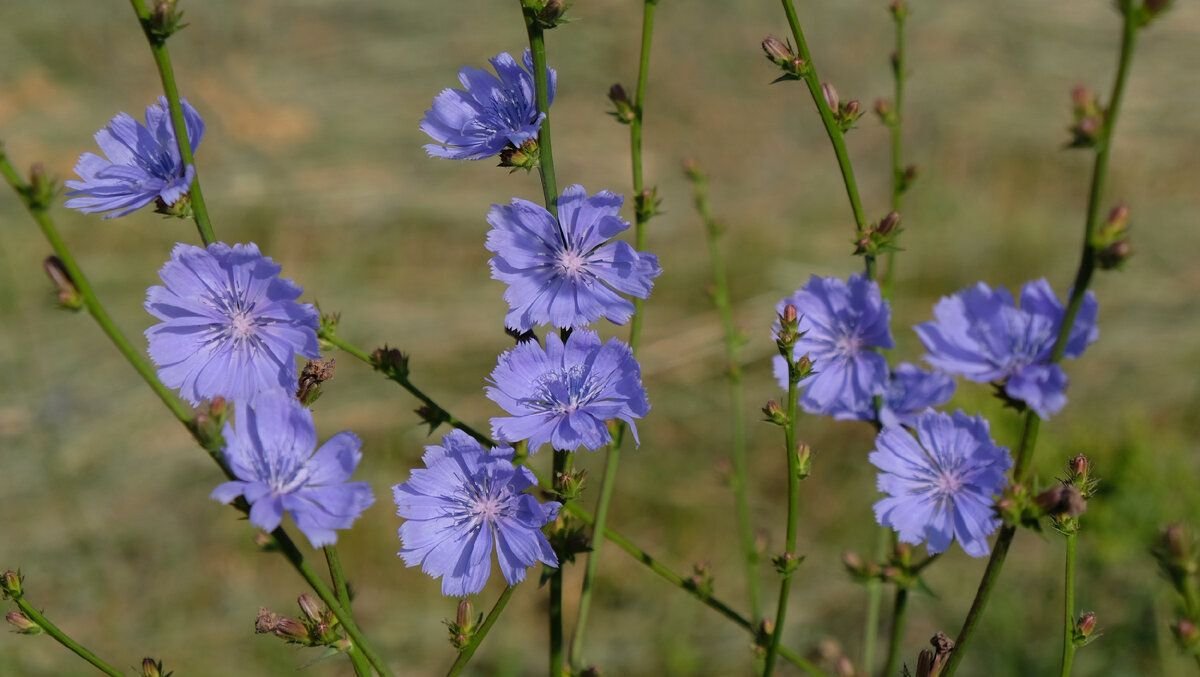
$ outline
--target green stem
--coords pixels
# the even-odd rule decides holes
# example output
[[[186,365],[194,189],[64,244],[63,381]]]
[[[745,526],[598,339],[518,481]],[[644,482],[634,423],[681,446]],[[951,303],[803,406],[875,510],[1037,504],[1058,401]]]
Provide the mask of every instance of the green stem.
[[[863,633],[864,640],[863,655],[863,662],[864,670],[869,674],[875,663],[875,658],[883,600],[883,582],[876,578],[872,578],[866,583],[868,594],[868,604]],[[881,526],[877,532],[877,538],[874,551],[874,557],[877,562],[886,556],[887,550],[893,539],[892,529]]]
[[[1070,297],[1051,357],[1051,362],[1058,362],[1063,357],[1071,331],[1095,269],[1095,252],[1092,239],[1100,217],[1100,207],[1106,180],[1115,125],[1123,99],[1138,29],[1133,3],[1129,0],[1121,0],[1120,8],[1123,13],[1122,39],[1117,71],[1110,101],[1097,143],[1098,150],[1093,168],[1081,258]],[[956,641],[956,646],[943,672],[944,677],[951,677],[960,663],[1001,569],[1015,533],[1015,527],[1007,526],[1002,529],[967,617]],[[1014,484],[1025,481],[1034,448],[1040,419],[1031,411],[1026,414],[1026,420],[1014,472]]]
[[[539,171],[545,204],[550,213],[555,215],[558,193],[554,164],[549,107],[547,61],[543,29],[531,13],[525,11],[525,20],[532,57],[537,109],[544,116],[540,126],[538,136],[539,158]]]
[[[564,673],[564,643],[562,607],[563,601],[562,557],[560,555],[560,566],[553,571],[549,579],[550,595],[550,602],[548,618],[549,624],[549,660],[551,677],[561,677]],[[559,487],[559,479],[567,470],[571,452],[555,449],[553,458],[552,486]],[[565,506],[572,504],[564,499]]]
[[[653,31],[654,15],[658,0],[645,0],[643,6],[643,18],[638,77],[635,90],[634,117],[630,125],[630,135],[632,186],[635,199],[635,247],[639,252],[645,248],[646,224],[652,214],[653,206],[644,200],[644,183],[642,153],[643,117]],[[582,667],[585,638],[603,541],[592,537],[592,548],[587,557],[573,637],[570,648],[571,665],[577,671]],[[613,442],[608,447],[595,515],[595,532],[603,532],[615,490],[620,458],[620,452],[626,429],[624,422],[618,422]],[[632,352],[637,353],[643,322],[644,299],[635,298],[633,315],[631,319],[629,344]]]
[[[70,637],[25,600],[23,596],[18,596],[13,600],[24,615],[39,626],[49,635],[59,643],[102,672],[113,677],[123,677],[123,673],[101,659],[94,653]]]
[[[1062,658],[1060,676],[1067,677],[1071,674],[1076,648],[1074,640],[1075,632],[1075,582],[1077,537],[1077,533],[1067,533],[1066,538],[1066,547],[1064,585],[1064,624]]]
[[[899,674],[898,669],[900,649],[903,640],[909,591],[907,587],[897,586],[894,600],[893,611],[886,666],[881,674],[882,677],[892,677]],[[870,666],[865,666],[868,671]]]
[[[733,471],[731,481],[734,497],[738,531],[752,621],[756,623],[762,618],[761,597],[758,573],[759,555],[755,542],[748,500],[748,465],[746,455],[746,438],[742,373],[738,355],[741,339],[734,320],[725,256],[720,244],[723,229],[712,213],[708,197],[706,177],[696,168],[689,168],[688,175],[693,187],[694,204],[704,226],[710,259],[713,282],[712,300],[720,318],[723,332],[730,403],[733,412],[731,450]]]
[[[822,84],[814,63],[792,0],[781,0],[799,56],[808,65],[804,79],[834,150],[855,221],[857,234],[861,236],[866,231],[867,221],[861,200],[855,176],[845,143],[844,135],[825,99],[822,90]],[[866,276],[872,280],[875,276],[875,256],[865,255],[865,265]]]
[[[902,132],[907,56],[905,30],[907,8],[893,12],[895,40],[895,47],[893,59],[894,86],[893,117],[889,125],[892,175],[891,184],[891,209],[895,212],[901,212],[905,188],[905,172],[903,160],[903,136]],[[891,297],[896,267],[896,251],[892,250],[887,253],[887,266],[881,286],[885,298]]]
[[[323,548],[334,589],[338,601],[347,611],[352,613],[352,600],[336,546],[330,545]],[[357,677],[363,677],[370,674],[370,668],[360,649],[356,644],[352,644],[348,652],[348,656]]]
[[[213,243],[216,239],[214,234],[200,183],[199,173],[196,167],[177,84],[165,38],[157,37],[153,30],[153,19],[151,11],[143,0],[130,0],[133,9],[141,23],[162,81],[164,93],[168,103],[170,115],[180,157],[185,166],[191,165],[195,173],[189,192],[189,196],[194,219],[201,239],[205,245]]]
[[[457,677],[466,666],[506,606],[517,586],[507,586],[491,609],[480,627],[472,634],[468,644],[461,649],[456,660],[447,673],[447,677]]]
[[[785,453],[787,458],[788,480],[787,516],[784,557],[794,557],[797,543],[799,488],[799,470],[796,443],[796,426],[798,415],[798,396],[800,379],[792,352],[789,347],[785,356],[788,364],[789,383],[786,414],[787,420],[784,430],[785,434]],[[784,627],[794,571],[789,569],[783,571],[774,626],[769,647],[766,654],[763,673],[764,677],[769,677],[773,672]]]

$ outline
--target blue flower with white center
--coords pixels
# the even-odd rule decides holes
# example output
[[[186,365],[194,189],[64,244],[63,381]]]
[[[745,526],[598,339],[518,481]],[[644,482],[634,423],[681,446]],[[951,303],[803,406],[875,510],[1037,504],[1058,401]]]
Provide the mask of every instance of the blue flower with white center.
[[[443,595],[461,597],[481,592],[490,576],[493,546],[504,578],[510,586],[524,580],[528,568],[539,562],[557,568],[558,560],[541,528],[556,518],[561,504],[554,502],[540,503],[527,491],[538,484],[530,469],[513,465],[513,450],[507,446],[488,450],[464,432],[453,430],[445,435],[440,446],[427,446],[423,460],[426,467],[412,470],[409,480],[393,488],[398,515],[406,520],[398,530],[402,546],[399,554],[408,566],[421,566],[425,573],[442,580]]]
[[[165,96],[146,108],[144,126],[127,113],[120,113],[94,136],[106,159],[91,153],[83,153],[74,169],[81,180],[69,180],[64,183],[69,189],[66,206],[87,213],[106,212],[105,219],[126,215],[158,200],[165,206],[172,206],[188,193],[195,174],[193,166],[182,163]],[[189,141],[193,152],[199,147],[206,126],[197,111],[185,100],[181,102]]]

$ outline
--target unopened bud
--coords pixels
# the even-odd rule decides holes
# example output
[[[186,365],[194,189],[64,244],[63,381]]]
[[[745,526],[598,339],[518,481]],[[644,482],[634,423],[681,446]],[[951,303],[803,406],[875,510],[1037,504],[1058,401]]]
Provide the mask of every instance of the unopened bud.
[[[620,122],[624,124],[628,124],[634,121],[637,117],[636,109],[623,86],[618,83],[611,86],[608,93],[608,97],[616,109],[611,114]]]
[[[896,19],[901,20],[907,17],[909,10],[907,3],[903,0],[892,0],[889,4],[889,10]]]
[[[1072,88],[1071,95],[1073,106],[1080,111],[1091,111],[1096,105],[1096,98],[1094,92],[1086,86],[1081,84]]]
[[[310,644],[314,641],[308,628],[298,620],[284,617],[280,619],[272,632],[276,636],[290,643],[303,644]]]
[[[798,321],[798,311],[795,305],[789,303],[784,308],[781,318],[784,323],[793,324]]]
[[[1079,636],[1086,639],[1092,635],[1096,628],[1097,621],[1095,612],[1088,611],[1081,613],[1076,622],[1076,630]]]
[[[149,657],[145,657],[142,662],[142,677],[163,677],[163,667],[162,662]]]
[[[1192,546],[1186,529],[1181,523],[1173,523],[1164,528],[1161,535],[1161,542],[1165,553],[1175,560],[1185,560],[1192,556]]]
[[[21,597],[23,593],[23,577],[19,571],[7,570],[0,574],[0,593],[3,599],[7,599],[11,598],[16,599]]]
[[[300,595],[297,600],[298,605],[305,617],[314,623],[319,623],[323,621],[325,613],[321,604],[309,594],[305,593]]]
[[[812,452],[810,446],[802,442],[796,448],[797,466],[796,471],[798,479],[802,480],[807,478],[811,474],[812,460]]]
[[[809,376],[813,373],[813,365],[811,359],[808,354],[805,354],[796,361],[796,371],[797,375],[801,380]]]
[[[886,236],[892,234],[900,223],[901,217],[898,212],[892,211],[880,221],[875,232],[882,236]]]
[[[43,261],[43,268],[53,284],[56,291],[57,302],[60,307],[71,310],[80,310],[83,306],[83,298],[62,261],[56,256],[51,255]]]
[[[35,210],[45,210],[51,206],[58,191],[58,183],[48,175],[42,163],[36,163],[31,166],[29,174],[28,200],[31,208]]]
[[[894,123],[894,111],[891,101],[881,98],[876,100],[874,107],[874,111],[881,121],[886,125],[890,125]]]
[[[1153,19],[1167,10],[1172,4],[1174,0],[1144,0],[1143,7],[1148,20]]]
[[[517,146],[510,143],[503,148],[499,155],[500,162],[497,166],[506,168],[531,170],[538,166],[540,158],[538,145],[536,139],[528,139]]]
[[[472,614],[473,608],[469,598],[464,598],[459,601],[456,611],[456,623],[461,627],[468,628],[472,622]]]
[[[304,406],[310,406],[322,395],[322,384],[333,377],[336,363],[334,358],[307,361],[299,377],[296,397]]]
[[[838,93],[835,87],[830,82],[822,83],[822,91],[824,99],[830,110],[836,113],[840,110],[840,101]]]
[[[1127,225],[1129,220],[1130,212],[1128,205],[1124,203],[1120,203],[1111,209],[1106,220],[1107,227],[1114,227],[1124,229]]]
[[[409,372],[409,356],[397,349],[385,346],[375,350],[372,354],[372,362],[376,369],[383,372],[391,378],[398,379],[406,379]]]
[[[1172,629],[1181,646],[1187,649],[1200,646],[1200,629],[1190,620],[1185,618],[1181,618],[1173,625]]]
[[[785,66],[793,60],[794,54],[791,48],[779,39],[772,36],[769,36],[762,41],[761,46],[767,58],[778,65]]]
[[[860,102],[857,100],[851,100],[840,109],[843,117],[852,119],[856,119],[862,115],[861,106]]]
[[[1085,455],[1079,454],[1071,459],[1068,463],[1069,474],[1073,480],[1079,478],[1086,481],[1090,470],[1090,461]]]
[[[837,659],[834,665],[834,675],[837,677],[855,677],[856,673],[855,667],[853,661],[848,657],[844,655]]]
[[[866,568],[864,560],[857,552],[851,551],[844,551],[842,554],[842,563],[848,572],[856,576],[860,576],[865,572]]]
[[[35,635],[39,634],[43,631],[42,627],[22,613],[17,611],[13,611],[6,614],[5,618],[10,625],[14,627],[14,632],[27,635]]]
[[[1133,254],[1133,248],[1131,243],[1127,238],[1113,243],[1104,248],[1097,253],[1097,260],[1101,268],[1107,270],[1119,269]]]
[[[1065,484],[1059,483],[1035,497],[1035,504],[1045,513],[1057,519],[1078,517],[1086,511],[1087,504],[1078,488],[1071,484]]]

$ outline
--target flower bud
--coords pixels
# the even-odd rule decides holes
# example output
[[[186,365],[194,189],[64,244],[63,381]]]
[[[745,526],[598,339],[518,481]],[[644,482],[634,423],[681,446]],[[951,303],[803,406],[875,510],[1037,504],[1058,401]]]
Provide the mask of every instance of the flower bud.
[[[888,99],[880,98],[875,101],[874,107],[874,111],[884,125],[890,126],[895,123],[894,110],[892,104]]]
[[[875,231],[882,235],[888,235],[892,233],[900,223],[901,217],[898,212],[892,211],[882,220],[880,222]]]
[[[796,471],[798,479],[803,480],[807,478],[811,473],[812,461],[812,452],[810,446],[802,442],[799,443],[795,452],[797,459],[797,467]]]
[[[840,101],[838,93],[835,87],[830,82],[824,82],[822,85],[822,93],[825,101],[830,110],[836,113],[840,110]]]
[[[5,618],[8,623],[14,627],[14,632],[27,635],[35,635],[39,634],[43,631],[42,627],[35,622],[28,618],[25,614],[18,611],[13,611],[6,614]]]
[[[23,577],[19,571],[7,570],[0,574],[0,593],[3,599],[19,599],[23,594]]]
[[[703,597],[708,597],[712,595],[714,587],[714,581],[713,574],[710,562],[704,561],[693,565],[693,574],[684,582],[688,587]]]
[[[613,103],[615,110],[610,112],[621,124],[628,124],[634,121],[637,117],[636,109],[633,102],[624,88],[618,83],[611,86],[608,93],[609,100]]]
[[[761,46],[767,58],[774,63],[781,66],[785,66],[791,62],[795,55],[789,46],[774,36],[768,36],[762,41]]]
[[[500,161],[498,166],[510,168],[514,170],[519,169],[531,170],[539,166],[540,160],[539,146],[536,139],[528,139],[519,146],[508,144],[502,149],[499,155]]]
[[[469,644],[475,629],[476,620],[473,615],[473,608],[468,598],[462,598],[457,605],[455,620],[451,621],[444,621],[448,628],[450,643],[457,649],[461,649]]]
[[[1143,9],[1144,21],[1147,22],[1156,18],[1170,8],[1174,0],[1143,0]]]
[[[1180,644],[1185,649],[1191,649],[1195,647],[1200,647],[1200,628],[1197,628],[1196,624],[1190,620],[1185,618],[1181,618],[1172,626],[1172,630]]]
[[[1035,499],[1036,505],[1045,513],[1056,519],[1073,518],[1082,515],[1086,510],[1087,504],[1078,488],[1072,484],[1065,484],[1059,483],[1038,495]]]
[[[1080,637],[1085,639],[1090,637],[1095,631],[1097,622],[1095,612],[1088,611],[1081,613],[1076,622],[1076,632]]]
[[[319,623],[323,621],[325,617],[325,611],[320,602],[307,593],[299,595],[297,601],[298,605],[305,617],[314,623]]]
[[[313,638],[308,627],[299,621],[295,619],[284,617],[279,620],[272,632],[276,636],[290,643],[303,644],[308,645],[313,643]]]
[[[163,667],[162,662],[149,657],[145,657],[142,662],[142,677],[163,677]]]
[[[382,372],[390,378],[397,380],[407,379],[409,371],[409,356],[397,349],[389,347],[385,344],[382,348],[376,349],[372,354],[372,362],[376,369]]]
[[[866,569],[866,565],[861,556],[857,552],[851,551],[844,551],[842,554],[842,562],[847,571],[854,576],[862,576]]]
[[[58,305],[62,308],[70,310],[79,310],[83,308],[83,298],[62,261],[56,256],[51,255],[43,261],[43,267],[55,288]]]
[[[898,20],[902,20],[907,17],[909,10],[907,3],[903,0],[892,0],[889,4],[889,10],[893,16]]]
[[[58,183],[48,175],[42,163],[36,163],[31,166],[29,174],[29,184],[26,195],[31,209],[40,211],[48,209],[52,204],[58,191]]]

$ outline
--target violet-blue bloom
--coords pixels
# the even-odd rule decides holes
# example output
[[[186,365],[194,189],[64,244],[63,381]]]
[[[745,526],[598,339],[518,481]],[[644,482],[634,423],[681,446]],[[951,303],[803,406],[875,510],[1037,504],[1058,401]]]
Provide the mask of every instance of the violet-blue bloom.
[[[375,499],[367,482],[348,482],[361,459],[361,441],[351,432],[340,432],[318,447],[312,414],[288,393],[270,392],[259,396],[250,402],[235,401],[235,419],[224,427],[224,460],[236,479],[219,485],[212,493],[212,498],[226,504],[241,496],[251,505],[249,520],[254,526],[270,532],[280,525],[284,512],[289,515],[315,548],[337,543],[337,530],[348,528]]]
[[[194,167],[182,163],[165,96],[156,102],[146,108],[144,125],[125,113],[119,113],[102,129],[95,134],[95,140],[107,158],[102,158],[90,152],[82,154],[75,169],[81,180],[69,180],[64,183],[70,189],[66,206],[87,213],[107,212],[105,219],[127,215],[159,199],[167,206],[173,205],[188,193],[195,174]],[[201,141],[205,126],[198,112],[185,100],[181,102],[191,148],[194,153]]]
[[[459,79],[465,89],[446,89],[436,96],[421,122],[420,129],[437,142],[423,146],[430,156],[451,159],[479,160],[497,155],[507,145],[519,146],[525,141],[536,138],[544,115],[537,110],[531,53],[526,49],[523,69],[509,53],[500,53],[490,61],[497,75],[478,68],[466,67],[459,71]],[[548,68],[548,99],[552,104],[556,88],[556,73]]]
[[[296,355],[314,359],[320,356],[317,339],[318,313],[311,305],[296,303],[302,288],[279,275],[281,267],[260,253],[256,245],[214,243],[206,249],[178,243],[159,274],[165,286],[153,286],[147,291],[146,311],[162,321],[146,330],[150,354],[161,380],[193,404],[219,395],[239,402],[267,390],[296,391]]]
[[[1007,396],[1025,403],[1045,420],[1066,406],[1067,376],[1060,366],[1049,361],[1066,311],[1045,278],[1025,284],[1019,308],[1006,289],[992,289],[982,282],[939,301],[934,310],[935,319],[915,327],[928,352],[927,361],[938,368],[974,381],[1002,383]],[[1083,354],[1087,346],[1098,338],[1096,323],[1098,305],[1093,294],[1088,291],[1068,337],[1063,357],[1076,358]]]
[[[877,488],[889,496],[874,505],[877,522],[898,532],[899,541],[912,544],[926,543],[929,554],[944,552],[955,539],[966,553],[974,557],[986,556],[990,550],[988,538],[999,526],[1000,522],[993,509],[994,499],[1007,484],[1006,472],[1012,463],[1007,449],[996,446],[990,437],[988,423],[981,417],[971,417],[959,411],[952,415],[928,410],[915,419],[915,436],[903,427],[887,426],[877,435],[876,448],[868,458],[879,470]]]
[[[636,252],[628,243],[611,239],[630,227],[619,215],[623,198],[606,190],[589,197],[582,186],[573,185],[564,190],[557,204],[557,218],[540,205],[516,198],[508,205],[494,205],[487,218],[491,226],[485,247],[496,254],[490,261],[493,277],[509,285],[504,297],[510,306],[505,325],[522,332],[540,324],[551,324],[558,328],[581,328],[603,317],[619,325],[629,320],[635,307],[621,293],[644,299],[651,293],[654,278],[662,272],[655,255]]]
[[[901,363],[891,372],[883,397],[881,409],[879,413],[882,426],[896,426],[901,425],[914,426],[918,414],[929,408],[936,407],[946,403],[952,396],[955,390],[955,381],[949,376],[940,372],[924,370],[910,363]],[[864,420],[872,420],[874,415],[867,415]]]
[[[406,520],[398,530],[402,545],[400,555],[409,567],[420,565],[425,573],[442,580],[443,595],[461,597],[481,592],[490,576],[493,545],[505,580],[512,586],[525,578],[527,569],[539,562],[555,568],[559,562],[541,528],[556,518],[561,504],[554,502],[541,503],[526,491],[538,483],[529,469],[512,464],[513,450],[507,446],[486,450],[476,440],[456,429],[444,435],[441,446],[427,446],[423,458],[426,468],[413,470],[408,481],[393,488],[398,515]]]
[[[839,420],[855,420],[872,410],[873,398],[884,393],[888,377],[887,361],[875,349],[893,347],[889,326],[890,310],[875,282],[857,274],[844,281],[837,278],[812,276],[804,286],[778,304],[777,311],[781,314],[787,304],[795,305],[799,315],[799,330],[805,334],[795,343],[794,354],[796,360],[807,354],[812,362],[814,374],[800,384],[804,390],[800,403],[806,412],[833,416]],[[780,356],[775,358],[774,370],[781,387],[787,388],[787,364]]]
[[[497,439],[509,443],[528,440],[530,454],[549,442],[556,450],[573,451],[581,447],[597,450],[612,441],[606,422],[617,418],[628,424],[636,442],[637,432],[634,419],[643,417],[650,408],[641,381],[640,368],[628,345],[614,338],[604,344],[592,330],[575,330],[564,344],[554,332],[546,336],[544,349],[535,341],[525,341],[500,356],[497,366],[491,375],[487,396],[512,415],[490,419],[493,433]]]

